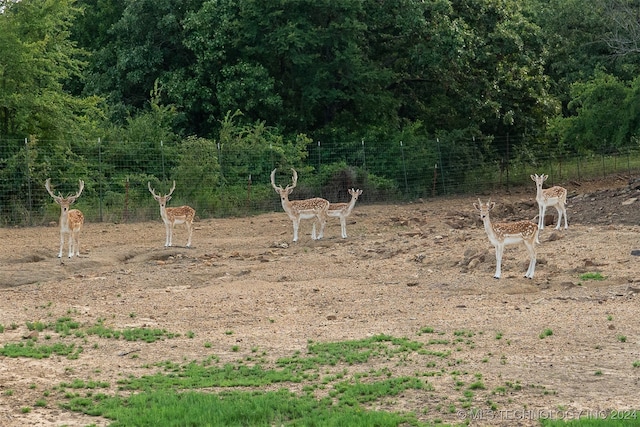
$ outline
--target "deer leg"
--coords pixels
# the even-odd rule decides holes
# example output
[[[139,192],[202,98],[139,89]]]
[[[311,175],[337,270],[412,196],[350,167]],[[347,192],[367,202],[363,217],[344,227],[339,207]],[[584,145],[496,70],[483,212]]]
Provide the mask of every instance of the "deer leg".
[[[74,230],[71,230],[69,234],[69,250],[68,257],[71,258],[74,256],[76,250],[75,248],[75,244],[76,234]]]
[[[322,239],[323,237],[324,231],[326,224],[326,218],[319,218],[319,222],[320,222],[318,239]]]
[[[566,208],[564,204],[558,203],[558,205],[556,205],[556,209],[558,213],[558,222],[556,228],[556,229],[560,229],[561,227],[561,222],[564,215],[565,230],[566,229],[568,228],[567,219]]]
[[[536,252],[534,244],[525,242],[526,247],[529,254],[530,260],[529,266],[527,271],[524,277],[531,279],[534,277],[536,262]]]
[[[80,257],[79,247],[80,249],[79,238],[80,231],[79,230],[75,232],[75,239],[74,247],[76,254],[76,256]]]
[[[341,230],[342,238],[347,238],[346,225],[346,217],[340,217],[341,226]]]
[[[165,232],[166,236],[165,243],[165,247],[167,247],[171,246],[171,241],[172,233],[171,226],[167,221],[165,224]]]
[[[190,247],[191,246],[192,232],[192,224],[188,221],[185,223],[188,230],[188,240],[186,246],[186,247]]]
[[[58,257],[59,259],[60,257],[61,259],[63,250],[65,238],[65,234],[62,230],[60,233],[60,247]]]
[[[293,219],[293,242],[297,242],[298,240],[298,233],[300,219]]]
[[[546,211],[546,206],[543,204],[542,203],[539,207],[539,221],[538,226],[540,230],[544,229],[544,223]]]
[[[496,245],[496,271],[494,275],[494,278],[499,279],[501,278],[501,268],[504,246],[500,245]]]

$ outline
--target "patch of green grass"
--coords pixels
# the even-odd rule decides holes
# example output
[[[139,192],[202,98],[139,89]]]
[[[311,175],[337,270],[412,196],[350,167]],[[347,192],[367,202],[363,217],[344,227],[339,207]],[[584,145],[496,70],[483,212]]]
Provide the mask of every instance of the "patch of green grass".
[[[100,396],[72,398],[64,408],[110,419],[117,425],[157,425],[159,419],[172,421],[170,425],[214,425],[227,426],[238,425],[257,426],[280,425],[317,425],[380,426],[419,425],[414,415],[364,410],[359,406],[336,405],[329,399],[316,399],[308,395],[298,396],[286,390],[274,392],[240,392],[236,391],[217,394],[189,392],[179,393],[169,390],[159,390],[131,395],[127,398]]]
[[[140,366],[147,375],[137,376],[120,376],[115,384],[79,379],[59,384],[34,404],[66,409],[107,418],[114,425],[289,425],[410,426],[423,427],[459,421],[455,414],[461,410],[467,412],[487,410],[495,411],[512,403],[513,396],[524,387],[519,381],[505,381],[503,386],[487,390],[482,371],[468,372],[470,359],[463,353],[468,347],[459,344],[476,335],[472,331],[460,330],[447,333],[438,333],[443,339],[418,341],[386,335],[376,335],[362,339],[336,342],[308,342],[305,350],[295,352],[290,356],[270,359],[256,347],[251,348],[251,357],[242,357],[232,362],[220,362],[226,358],[210,355],[200,362],[189,361],[185,358]],[[428,421],[417,419],[413,413],[393,413],[391,408],[402,407],[399,402],[414,395],[425,396],[425,406],[418,411],[428,415]],[[93,337],[125,339],[125,331],[108,328],[99,320],[97,325],[89,328],[78,328]],[[427,377],[441,377],[452,376],[452,386],[446,391],[436,389],[427,381]],[[527,384],[527,393],[547,393]],[[236,345],[225,351],[227,357],[241,348]],[[160,331],[154,339],[163,339],[171,335]],[[449,357],[455,348],[459,349],[454,360]],[[414,367],[412,375],[406,375],[407,367]],[[432,333],[423,328],[417,335]],[[131,339],[140,340],[139,336],[132,334]],[[205,347],[211,347],[211,342],[204,342]],[[373,408],[388,408],[384,412]],[[425,373],[425,366],[433,369]],[[67,320],[58,323],[68,324]]]
[[[580,274],[580,279],[583,280],[596,280],[598,281],[603,280],[606,278],[599,272],[588,272],[590,273],[585,273],[581,275]]]
[[[552,330],[547,328],[539,334],[539,338],[542,339],[553,335],[553,331]]]
[[[39,321],[35,321],[37,322],[26,322],[27,329],[31,331],[36,331],[41,332],[45,329],[46,325]]]
[[[82,352],[82,347],[76,347],[75,344],[66,344],[58,343],[51,345],[36,345],[35,341],[29,340],[25,342],[15,343],[6,343],[0,350],[0,354],[9,357],[23,357],[39,359],[50,357],[53,354],[61,356],[65,356],[69,359],[77,359],[78,355]]]
[[[177,336],[176,334],[170,333],[163,329],[135,328],[128,328],[121,330],[116,330],[106,327],[102,321],[98,321],[94,326],[89,327],[86,331],[87,334],[98,336],[102,338],[110,338],[117,339],[122,338],[127,341],[142,341],[150,343],[166,338],[173,338]]]

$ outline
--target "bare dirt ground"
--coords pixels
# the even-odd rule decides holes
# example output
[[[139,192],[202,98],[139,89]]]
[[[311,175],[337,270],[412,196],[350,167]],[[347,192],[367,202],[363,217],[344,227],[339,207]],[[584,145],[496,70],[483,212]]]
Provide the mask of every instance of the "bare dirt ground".
[[[569,230],[555,231],[551,225],[541,232],[535,279],[522,278],[528,262],[524,246],[511,246],[505,251],[502,280],[494,280],[495,255],[472,204],[477,196],[441,198],[400,205],[357,205],[347,225],[348,239],[341,239],[338,219],[330,220],[323,241],[310,240],[310,221],[302,224],[300,242],[292,244],[292,225],[283,211],[247,218],[214,219],[197,221],[192,248],[164,248],[164,227],[160,221],[130,224],[87,223],[81,235],[81,258],[57,260],[59,236],[57,227],[0,228],[0,322],[0,346],[21,341],[29,334],[26,322],[51,322],[68,315],[88,326],[103,318],[111,328],[144,327],[167,329],[182,336],[150,344],[120,340],[89,341],[77,360],[56,356],[38,360],[0,356],[0,426],[108,425],[108,420],[68,412],[53,405],[35,406],[46,390],[74,379],[114,381],[124,376],[149,373],[143,366],[171,359],[178,363],[217,354],[222,361],[238,359],[256,347],[274,359],[306,351],[308,340],[319,342],[362,339],[379,333],[427,341],[416,333],[426,326],[449,337],[456,331],[472,331],[474,341],[439,367],[446,374],[428,379],[433,392],[409,391],[377,407],[393,411],[413,411],[424,421],[439,419],[447,423],[465,422],[466,414],[445,410],[462,395],[449,372],[459,370],[461,376],[481,373],[487,393],[477,393],[473,407],[488,408],[487,399],[495,403],[498,411],[468,422],[472,425],[536,425],[539,417],[572,418],[640,407],[640,352],[640,257],[631,254],[640,248],[640,184],[636,177],[619,176],[603,181],[562,183],[569,189]],[[491,194],[498,207],[492,212],[492,220],[532,219],[537,213],[534,183],[530,188]],[[186,241],[185,228],[177,227],[173,243]],[[605,280],[581,280],[583,273],[600,273]],[[539,338],[544,330],[552,330],[553,336]],[[409,376],[418,368],[409,365]]]

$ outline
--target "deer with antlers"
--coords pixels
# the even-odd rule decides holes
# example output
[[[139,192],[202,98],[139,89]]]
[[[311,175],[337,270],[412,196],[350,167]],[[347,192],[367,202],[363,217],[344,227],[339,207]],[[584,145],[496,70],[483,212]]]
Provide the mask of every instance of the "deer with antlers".
[[[303,200],[299,200],[289,201],[289,195],[297,185],[298,174],[292,167],[293,176],[291,185],[287,185],[284,189],[280,186],[276,185],[275,180],[276,168],[271,173],[271,183],[276,192],[280,195],[282,206],[284,210],[293,222],[293,242],[297,242],[299,226],[301,219],[310,219],[315,218],[320,224],[318,236],[316,235],[315,222],[312,233],[312,240],[322,239],[328,214],[328,209],[330,204],[328,200],[321,198],[314,198]]]
[[[340,218],[341,228],[341,234],[342,238],[347,238],[346,225],[346,219],[351,213],[359,196],[363,193],[361,189],[356,190],[352,188],[347,191],[352,197],[350,203],[331,203],[328,209],[328,217],[336,217]]]
[[[171,196],[177,184],[173,180],[173,184],[168,194],[163,196],[156,194],[149,181],[148,184],[148,188],[154,198],[159,204],[161,217],[165,225],[166,233],[165,247],[172,247],[172,241],[173,229],[175,225],[184,223],[186,225],[188,232],[188,240],[185,247],[191,247],[192,231],[192,225],[195,215],[195,210],[189,206],[183,206],[170,208],[166,207],[167,202],[171,199]]]
[[[45,181],[45,188],[54,200],[61,208],[61,213],[59,222],[60,228],[60,246],[58,258],[62,258],[65,236],[68,235],[68,257],[71,258],[75,255],[79,257],[79,234],[82,228],[84,221],[84,215],[79,209],[69,209],[71,204],[73,204],[83,191],[85,181],[79,180],[79,191],[74,195],[70,195],[65,198],[59,192],[58,195],[53,193],[50,183],[50,177]]]

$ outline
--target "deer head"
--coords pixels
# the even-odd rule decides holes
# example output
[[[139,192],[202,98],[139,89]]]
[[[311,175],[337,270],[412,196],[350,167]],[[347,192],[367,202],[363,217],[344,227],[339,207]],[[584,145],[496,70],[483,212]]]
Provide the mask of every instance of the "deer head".
[[[271,183],[276,192],[280,195],[282,200],[288,200],[288,196],[293,190],[296,187],[298,178],[296,170],[291,168],[293,174],[292,179],[292,185],[287,185],[284,189],[280,186],[276,185],[275,181],[275,177],[276,169],[271,172]]]
[[[79,188],[78,192],[74,195],[70,195],[65,198],[59,192],[58,195],[54,194],[51,188],[50,182],[50,178],[48,178],[45,183],[45,187],[48,192],[57,204],[58,203],[65,211],[72,204],[76,201],[76,200],[81,194],[83,190],[84,186],[84,181],[79,180]]]
[[[164,196],[159,195],[155,193],[154,189],[151,186],[149,181],[148,184],[148,188],[155,200],[156,200],[160,203],[161,207],[164,207],[169,200],[171,199],[171,195],[175,189],[176,186],[175,179],[171,188],[169,192],[169,193]]]
[[[360,189],[356,190],[352,188],[353,189],[349,189],[348,192],[352,197],[353,200],[357,200],[359,196],[360,195],[361,195],[363,191]]]

